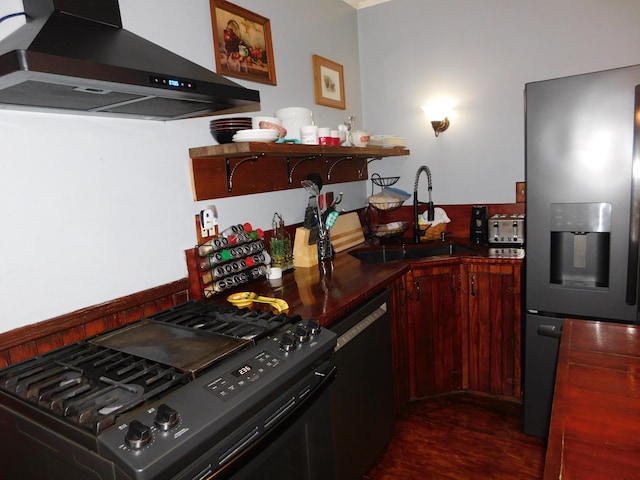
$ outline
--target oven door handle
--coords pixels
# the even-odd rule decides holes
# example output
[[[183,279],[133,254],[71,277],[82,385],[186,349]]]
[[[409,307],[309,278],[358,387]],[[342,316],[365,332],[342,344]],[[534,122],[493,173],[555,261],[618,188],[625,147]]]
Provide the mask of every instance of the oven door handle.
[[[210,476],[206,477],[206,480],[221,479],[228,479],[250,460],[254,453],[261,451],[272,443],[281,435],[297,420],[305,414],[312,405],[329,387],[337,376],[337,367],[329,363],[331,362],[325,362],[313,371],[313,376],[320,379],[307,394],[300,398],[295,407],[288,410],[286,415],[284,415],[277,421],[270,425],[269,429],[239,450],[231,457],[218,467],[220,468]]]
[[[537,328],[537,334],[543,336],[555,338],[561,338],[562,331],[562,327],[557,327],[553,325],[539,325]]]

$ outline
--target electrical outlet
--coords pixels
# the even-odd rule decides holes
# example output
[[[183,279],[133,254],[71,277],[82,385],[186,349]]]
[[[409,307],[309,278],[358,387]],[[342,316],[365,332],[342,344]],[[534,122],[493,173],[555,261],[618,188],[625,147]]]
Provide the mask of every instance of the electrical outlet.
[[[203,238],[216,235],[218,234],[218,224],[217,211],[215,205],[210,205],[200,211],[200,221],[201,235]]]

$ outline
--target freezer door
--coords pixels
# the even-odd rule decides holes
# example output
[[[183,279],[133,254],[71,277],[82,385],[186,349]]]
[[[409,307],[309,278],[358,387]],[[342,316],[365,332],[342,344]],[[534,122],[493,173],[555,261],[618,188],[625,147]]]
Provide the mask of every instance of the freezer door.
[[[562,327],[563,319],[531,315],[525,315],[525,353],[524,370],[523,409],[524,417],[523,428],[525,433],[547,439],[551,415],[560,338]]]
[[[627,274],[629,267],[629,248],[635,112],[635,88],[640,82],[640,66],[526,84],[526,172],[527,194],[526,214],[527,242],[526,267],[526,309],[536,311],[628,322],[636,321],[637,307],[628,303]],[[599,224],[590,216],[594,211],[606,213],[606,224]]]
[[[628,258],[626,301],[629,305],[638,305],[638,285],[640,260],[639,256],[640,248],[640,86],[636,86],[635,91],[635,112],[634,145],[633,150],[631,204],[630,226]]]

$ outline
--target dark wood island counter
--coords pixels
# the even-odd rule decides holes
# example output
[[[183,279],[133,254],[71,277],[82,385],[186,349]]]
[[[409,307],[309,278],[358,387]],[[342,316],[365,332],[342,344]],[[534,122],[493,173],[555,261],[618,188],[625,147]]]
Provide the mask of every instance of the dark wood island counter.
[[[640,474],[640,327],[627,325],[578,320],[566,320],[563,325],[550,430],[544,476],[544,480],[559,479],[567,480],[600,479],[637,479]]]

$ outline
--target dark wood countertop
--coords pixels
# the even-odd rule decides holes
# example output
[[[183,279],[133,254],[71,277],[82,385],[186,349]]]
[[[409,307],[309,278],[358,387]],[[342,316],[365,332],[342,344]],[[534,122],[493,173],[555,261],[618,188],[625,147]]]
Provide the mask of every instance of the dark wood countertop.
[[[550,430],[544,476],[545,480],[557,479],[570,480],[577,479],[629,479],[638,478],[640,467],[640,327],[627,325],[578,320],[566,320],[563,325]]]
[[[315,319],[325,326],[330,324],[374,294],[384,288],[408,271],[410,264],[403,262],[391,262],[383,264],[366,264],[346,253],[342,252],[335,255],[333,260],[313,267],[295,269],[284,273],[281,281],[271,281],[263,279],[244,286],[244,290],[250,290],[264,296],[282,298],[289,304],[291,314]],[[223,300],[227,295],[221,294]]]
[[[422,260],[400,261],[372,264],[365,263],[352,256],[347,252],[369,246],[363,244],[346,251],[336,254],[332,260],[321,265],[305,268],[298,268],[284,273],[281,282],[262,279],[220,294],[214,301],[225,302],[228,295],[237,291],[251,291],[264,296],[284,299],[290,307],[289,314],[315,319],[325,326],[330,324],[409,271],[414,263],[423,263],[451,262],[452,256],[434,257]],[[476,246],[474,252],[454,256],[462,262],[469,260],[493,263],[521,263],[522,259],[489,258],[487,246]],[[256,308],[264,308],[256,304]]]
[[[192,293],[199,291],[200,285],[196,288],[190,277],[133,294],[15,329],[0,335],[0,366],[12,364],[135,321],[145,316],[186,301],[190,298],[202,298]],[[243,291],[254,291],[260,294],[283,298],[291,305],[290,313],[300,315],[304,318],[315,318],[328,325],[409,271],[412,265],[408,262],[394,262],[385,264],[367,265],[352,257],[346,252],[341,252],[333,259],[331,272],[322,275],[317,267],[285,273],[281,286],[274,286],[264,279],[239,287]],[[490,259],[486,253],[479,252],[475,257],[463,257],[461,261],[500,263],[511,262],[505,259]],[[232,291],[210,300],[227,304],[226,298]],[[188,263],[190,255],[196,256],[196,248],[186,251]],[[441,257],[427,260],[433,262],[443,261]],[[457,207],[461,210],[468,211],[467,207]],[[500,211],[512,211],[501,207]],[[466,218],[462,224],[469,225]],[[450,258],[444,257],[445,261],[451,262]],[[454,239],[454,230],[449,238]]]

